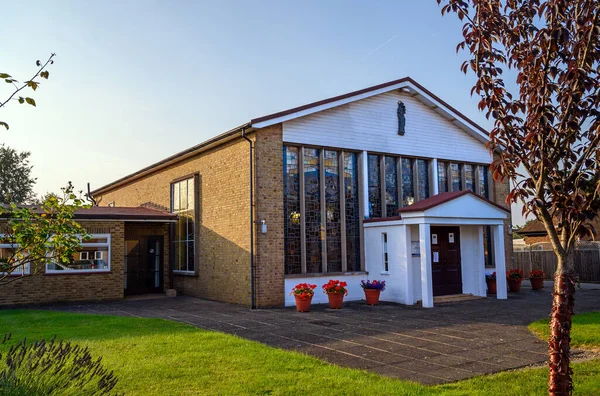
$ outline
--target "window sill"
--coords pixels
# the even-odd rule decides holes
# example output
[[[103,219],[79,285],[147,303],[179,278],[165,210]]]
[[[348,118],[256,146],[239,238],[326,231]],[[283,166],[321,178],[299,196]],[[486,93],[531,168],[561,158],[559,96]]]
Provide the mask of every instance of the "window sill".
[[[189,271],[173,271],[173,275],[175,276],[194,277],[198,277],[199,275],[197,273]]]
[[[291,278],[289,279],[298,278],[303,278],[310,277],[308,278],[331,276],[329,277],[342,276],[349,276],[364,275],[368,275],[368,272],[364,271],[356,271],[352,272],[339,272],[317,273],[295,274],[286,274],[284,278]]]
[[[110,274],[113,272],[110,270],[90,270],[86,271],[47,271],[43,274],[49,276],[71,275],[87,275],[106,274]]]
[[[381,271],[380,274],[383,275],[390,275],[392,274],[388,271]]]

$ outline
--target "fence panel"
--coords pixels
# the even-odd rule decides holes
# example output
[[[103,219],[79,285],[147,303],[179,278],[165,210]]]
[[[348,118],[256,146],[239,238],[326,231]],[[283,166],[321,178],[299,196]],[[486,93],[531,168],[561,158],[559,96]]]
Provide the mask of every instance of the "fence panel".
[[[547,279],[552,279],[557,265],[557,260],[553,251],[543,250],[523,250],[514,252],[514,266],[524,271],[526,277],[532,269],[540,269],[544,271]],[[579,249],[575,251],[575,268],[580,278],[580,282],[600,282],[600,249],[587,249]]]

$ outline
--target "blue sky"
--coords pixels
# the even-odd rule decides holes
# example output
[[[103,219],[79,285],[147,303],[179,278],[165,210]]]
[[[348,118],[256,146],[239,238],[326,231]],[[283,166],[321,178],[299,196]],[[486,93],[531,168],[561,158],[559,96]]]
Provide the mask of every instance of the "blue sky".
[[[469,95],[474,77],[461,74],[459,67],[467,54],[456,54],[455,48],[460,39],[461,23],[453,16],[442,17],[436,0],[354,1],[139,1],[24,1],[4,3],[0,35],[4,37],[0,61],[1,70],[23,80],[35,71],[35,61],[57,52],[56,62],[50,69],[50,78],[35,94],[37,109],[13,104],[2,110],[2,118],[12,126],[9,132],[1,132],[0,141],[18,149],[31,151],[38,192],[56,191],[70,180],[81,190],[89,182],[98,187],[258,116],[409,75],[487,129],[492,125],[476,108],[477,99]]]

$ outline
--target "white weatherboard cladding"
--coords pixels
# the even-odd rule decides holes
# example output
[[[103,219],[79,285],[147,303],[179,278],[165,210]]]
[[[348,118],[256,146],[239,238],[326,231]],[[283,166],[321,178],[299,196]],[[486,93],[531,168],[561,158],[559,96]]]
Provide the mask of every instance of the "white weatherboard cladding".
[[[410,95],[395,91],[385,93],[291,120],[283,123],[283,142],[387,153],[412,156],[482,163],[491,163],[491,157],[484,144],[429,107]],[[402,136],[398,135],[397,103],[400,99],[406,105],[406,134]]]

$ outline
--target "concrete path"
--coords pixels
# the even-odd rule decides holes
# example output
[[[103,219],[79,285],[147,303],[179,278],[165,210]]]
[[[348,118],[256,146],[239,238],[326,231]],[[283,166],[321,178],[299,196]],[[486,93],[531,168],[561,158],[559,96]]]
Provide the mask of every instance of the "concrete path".
[[[509,293],[509,300],[498,300],[492,298],[439,305],[432,309],[389,304],[372,307],[357,302],[345,304],[342,310],[331,310],[322,305],[313,306],[311,313],[296,313],[294,308],[259,310],[253,310],[233,305],[187,297],[148,299],[97,304],[59,305],[48,308],[57,310],[145,317],[158,317],[187,323],[201,328],[229,333],[275,347],[302,352],[341,366],[363,369],[387,376],[415,381],[425,384],[435,384],[459,380],[479,375],[544,363],[547,358],[546,343],[537,339],[526,328],[532,320],[547,317],[551,301],[550,289],[534,292],[524,284],[520,294]],[[576,312],[600,310],[600,290],[583,289],[577,291]]]

